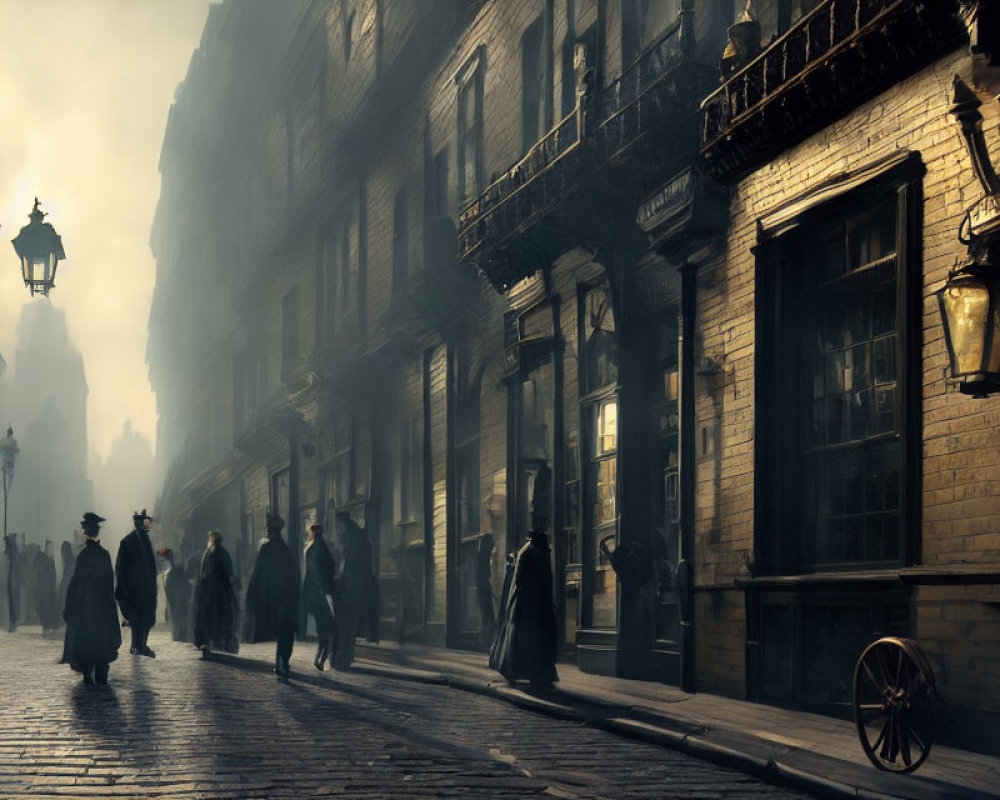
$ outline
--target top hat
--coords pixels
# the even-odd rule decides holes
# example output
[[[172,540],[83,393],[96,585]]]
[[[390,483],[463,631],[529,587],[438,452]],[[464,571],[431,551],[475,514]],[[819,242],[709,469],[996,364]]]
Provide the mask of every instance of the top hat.
[[[89,511],[84,513],[81,523],[81,527],[85,530],[94,530],[99,529],[101,523],[105,522],[105,518],[95,513]]]

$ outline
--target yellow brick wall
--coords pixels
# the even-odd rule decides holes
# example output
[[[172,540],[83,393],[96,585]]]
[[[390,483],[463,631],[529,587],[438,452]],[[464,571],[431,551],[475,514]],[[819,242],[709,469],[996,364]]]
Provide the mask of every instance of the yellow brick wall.
[[[972,83],[972,61],[963,48],[905,80],[746,177],[731,189],[731,222],[724,258],[714,275],[699,281],[697,356],[710,356],[723,364],[723,375],[697,378],[698,437],[696,583],[725,593],[720,600],[699,599],[697,625],[698,669],[701,687],[731,691],[743,681],[743,642],[737,633],[745,615],[737,593],[724,589],[743,573],[743,553],[753,552],[754,281],[757,220],[790,198],[840,173],[856,170],[904,148],[919,153],[927,169],[923,182],[923,411],[922,422],[923,462],[921,548],[924,566],[1000,563],[1000,400],[971,400],[945,384],[946,353],[936,298],[934,294],[965,250],[956,237],[962,213],[981,194],[958,125],[948,112],[955,73]],[[927,649],[945,654],[947,682],[960,694],[979,684],[988,671],[995,677],[1000,659],[1000,642],[996,636],[997,606],[983,601],[984,587],[926,587],[919,589],[913,635],[927,641]],[[982,93],[986,140],[999,157],[1000,106],[991,97],[995,90]],[[701,431],[718,427],[714,454],[701,452]]]

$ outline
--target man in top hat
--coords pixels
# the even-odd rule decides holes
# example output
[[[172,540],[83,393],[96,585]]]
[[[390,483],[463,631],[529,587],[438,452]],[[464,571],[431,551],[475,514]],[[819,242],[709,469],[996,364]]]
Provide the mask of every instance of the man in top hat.
[[[275,674],[287,680],[290,674],[290,661],[298,620],[299,589],[296,560],[281,535],[285,522],[278,513],[268,510],[266,518],[266,537],[259,548],[247,591],[246,604],[250,642],[276,641]]]
[[[133,514],[134,530],[125,536],[120,543],[115,566],[116,586],[115,593],[122,615],[128,621],[132,635],[130,653],[155,658],[155,652],[147,646],[148,633],[155,623],[157,600],[157,567],[149,533],[153,519],[143,510]]]
[[[110,556],[97,540],[104,518],[92,512],[86,512],[81,524],[85,537],[85,544],[78,556],[67,590],[63,615],[66,622],[66,628],[62,661],[82,674],[84,683],[107,684],[109,664],[116,659],[121,640],[121,632],[115,605],[114,578]]]

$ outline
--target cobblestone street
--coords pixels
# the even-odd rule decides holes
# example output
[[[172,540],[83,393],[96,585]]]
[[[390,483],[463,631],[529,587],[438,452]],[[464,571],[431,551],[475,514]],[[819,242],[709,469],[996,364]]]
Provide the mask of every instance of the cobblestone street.
[[[5,666],[0,743],[0,797],[140,797],[286,798],[330,795],[364,798],[448,797],[683,798],[785,798],[806,797],[671,751],[635,742],[574,723],[552,719],[463,691],[379,677],[360,671],[328,674],[324,685],[295,681],[283,685],[263,669],[272,645],[245,646],[240,655],[261,660],[230,663],[200,660],[197,651],[168,640],[161,630],[151,636],[155,661],[123,653],[112,666],[110,688],[87,687],[64,665],[57,665],[62,638],[43,639],[36,629],[26,628],[16,634],[0,633],[0,648]]]

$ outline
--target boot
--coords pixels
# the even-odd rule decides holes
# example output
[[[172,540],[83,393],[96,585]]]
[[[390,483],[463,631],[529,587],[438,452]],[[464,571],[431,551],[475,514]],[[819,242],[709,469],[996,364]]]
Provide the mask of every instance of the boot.
[[[106,685],[108,682],[109,664],[99,664],[95,666],[94,673],[94,682],[98,685]]]
[[[325,640],[321,640],[318,646],[317,653],[314,659],[314,665],[318,670],[323,671],[328,652],[328,645]]]

